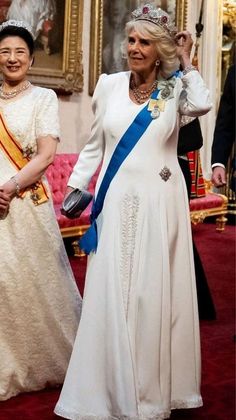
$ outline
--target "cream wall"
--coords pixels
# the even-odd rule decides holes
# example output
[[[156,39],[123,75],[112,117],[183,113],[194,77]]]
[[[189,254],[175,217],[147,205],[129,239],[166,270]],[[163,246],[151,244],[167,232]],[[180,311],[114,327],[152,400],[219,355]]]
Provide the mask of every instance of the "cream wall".
[[[199,69],[210,91],[213,104],[213,108],[207,115],[200,118],[204,141],[204,145],[201,151],[201,156],[204,176],[209,179],[211,172],[210,160],[211,154],[211,147],[216,116],[220,92],[220,80],[221,22],[222,0],[204,0],[204,6],[203,21],[204,27],[203,34],[200,41],[199,62]],[[83,39],[82,43],[83,47],[84,83],[84,89],[82,93],[66,97],[59,97],[59,105],[61,124],[61,143],[58,149],[58,153],[67,152],[79,152],[88,139],[93,116],[91,109],[91,98],[88,94],[89,62],[90,12],[91,0],[84,0],[84,16]],[[198,20],[201,2],[201,0],[188,1],[188,28],[195,38],[195,24]]]

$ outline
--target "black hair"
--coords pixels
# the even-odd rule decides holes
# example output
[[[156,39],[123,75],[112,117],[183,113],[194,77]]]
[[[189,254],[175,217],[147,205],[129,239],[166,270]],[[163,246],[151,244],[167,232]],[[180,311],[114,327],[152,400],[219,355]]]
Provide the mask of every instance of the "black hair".
[[[8,25],[10,26],[6,26],[1,32],[0,30],[0,42],[5,38],[9,36],[17,36],[23,39],[26,43],[29,49],[30,55],[31,56],[33,55],[34,51],[34,41],[32,36],[25,28],[21,27],[14,26]]]

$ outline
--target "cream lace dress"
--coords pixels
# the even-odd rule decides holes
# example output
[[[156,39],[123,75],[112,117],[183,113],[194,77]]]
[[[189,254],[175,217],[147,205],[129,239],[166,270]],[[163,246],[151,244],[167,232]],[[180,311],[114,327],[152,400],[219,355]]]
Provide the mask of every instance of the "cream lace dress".
[[[21,392],[38,390],[43,388],[47,385],[57,385],[63,382],[80,316],[81,300],[66,253],[55,216],[51,199],[46,203],[35,206],[27,193],[25,199],[15,198],[11,202],[9,214],[4,220],[0,220],[0,400],[5,400]],[[36,150],[36,138],[50,134],[57,139],[59,135],[58,112],[58,103],[54,91],[32,86],[30,90],[10,101],[0,101],[0,107],[9,129],[19,141],[24,149],[29,146]],[[17,172],[0,149],[0,186]]]
[[[153,120],[121,166],[110,184],[98,222],[98,251],[90,256],[87,272],[82,314],[77,336],[63,388],[55,412],[63,417],[74,420],[83,419],[122,419],[126,420],[163,419],[169,417],[171,409],[197,407],[202,404],[200,392],[200,343],[189,209],[185,182],[177,158],[177,145],[180,115],[198,116],[208,112],[211,107],[209,93],[197,71],[192,71],[181,79],[177,78],[172,97],[166,103],[165,109],[158,118]],[[101,76],[94,94],[93,104],[95,115],[91,138],[81,153],[68,184],[80,188],[85,187],[103,157],[103,163],[97,185],[98,189],[111,156],[118,142],[137,114],[147,104],[139,105],[132,102],[129,96],[129,71]],[[172,175],[166,181],[161,175],[165,166]]]

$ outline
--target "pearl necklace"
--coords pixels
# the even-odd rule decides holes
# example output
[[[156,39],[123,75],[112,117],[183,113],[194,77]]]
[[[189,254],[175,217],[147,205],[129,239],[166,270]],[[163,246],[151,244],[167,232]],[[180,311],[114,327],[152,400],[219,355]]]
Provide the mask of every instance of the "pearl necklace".
[[[13,98],[22,92],[28,89],[31,85],[32,84],[28,81],[27,81],[22,84],[22,86],[18,89],[16,89],[8,92],[4,92],[3,89],[3,85],[0,86],[0,97],[3,99],[9,99]]]
[[[156,89],[157,87],[158,82],[156,79],[153,83],[149,89],[145,90],[141,90],[136,86],[133,78],[132,78],[130,83],[130,87],[132,91],[134,97],[136,101],[140,104],[144,103]]]

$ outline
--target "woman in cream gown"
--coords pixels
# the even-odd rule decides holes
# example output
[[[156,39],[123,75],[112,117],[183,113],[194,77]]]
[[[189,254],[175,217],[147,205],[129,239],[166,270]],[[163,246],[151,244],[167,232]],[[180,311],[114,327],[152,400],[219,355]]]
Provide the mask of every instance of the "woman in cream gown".
[[[190,65],[189,53],[179,57],[187,73],[181,77],[173,76],[167,80],[158,74],[158,86],[169,91],[169,96],[158,118],[154,118],[116,173],[108,189],[101,212],[97,218],[98,243],[96,251],[89,256],[81,320],[61,395],[55,409],[55,413],[68,419],[136,420],[169,418],[171,409],[200,407],[202,403],[200,392],[200,343],[188,200],[183,176],[177,160],[177,144],[180,115],[199,116],[210,110],[209,93],[199,73]],[[138,104],[132,89],[132,80],[138,82],[151,71],[153,78],[149,77],[149,88],[156,76],[156,66],[165,61],[165,55],[156,56],[155,41],[150,42],[150,36],[163,34],[163,30],[141,20],[131,22],[127,29],[128,47],[128,61],[131,71],[108,75],[103,74],[99,79],[93,98],[95,117],[90,139],[83,150],[68,182],[69,187],[84,189],[103,158],[102,167],[96,186],[95,201],[108,164],[119,141],[138,113],[147,105],[148,99]],[[185,32],[178,35],[177,40],[182,38],[187,51],[191,45],[190,33]],[[174,45],[168,35],[168,44]],[[150,9],[148,4],[144,10]]]
[[[22,392],[35,391],[48,386],[62,384],[69,360],[80,316],[81,300],[73,275],[55,216],[52,199],[38,205],[33,204],[29,190],[23,198],[12,196],[7,215],[1,213],[0,224],[0,401],[5,400]],[[40,155],[37,152],[39,143],[41,148],[40,153],[47,145],[42,142],[57,142],[59,137],[58,101],[55,93],[51,90],[33,86],[19,78],[21,90],[11,99],[6,99],[6,94],[1,89],[0,102],[1,124],[4,123],[10,133],[31,159],[30,163],[36,162]],[[26,45],[20,31],[26,29],[16,28],[18,36],[11,36],[1,39],[2,32],[0,26],[0,66],[6,77],[3,84],[4,90],[12,80],[24,72],[30,63]],[[17,178],[24,169],[18,173],[2,147],[0,137],[0,203],[7,185],[15,188],[13,183],[22,182]],[[21,54],[15,56],[13,51],[10,60],[6,51],[20,47]],[[42,178],[49,196],[50,192],[46,178]]]

